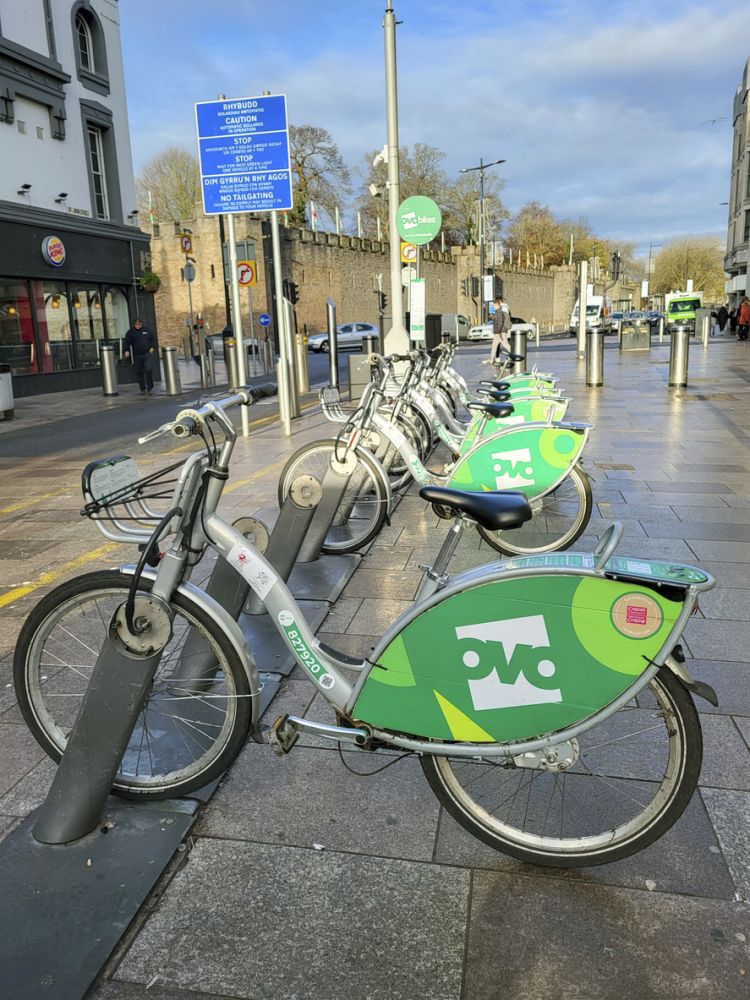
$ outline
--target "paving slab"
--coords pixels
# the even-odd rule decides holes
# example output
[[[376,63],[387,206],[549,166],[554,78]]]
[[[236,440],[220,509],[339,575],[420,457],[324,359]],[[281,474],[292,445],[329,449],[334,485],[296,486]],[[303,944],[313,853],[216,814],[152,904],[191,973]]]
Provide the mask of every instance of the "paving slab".
[[[380,773],[373,773],[383,766],[383,758],[345,751],[343,764],[332,743],[330,750],[298,747],[282,758],[275,757],[267,746],[248,745],[200,818],[198,831],[201,835],[311,847],[317,842],[327,849],[427,861],[432,858],[440,804],[428,786],[416,758],[403,759]],[[353,774],[344,764],[359,772]]]
[[[693,659],[687,661],[687,666],[692,676],[711,685],[717,694],[719,704],[716,708],[704,699],[696,699],[696,706],[701,714],[718,714],[736,717],[750,717],[750,665],[746,662]]]
[[[750,752],[737,725],[731,717],[715,714],[705,714],[701,719],[704,743],[704,757],[700,780],[701,787],[710,787],[740,790],[750,790]]]
[[[624,997],[709,1000],[736,1000],[745,994],[750,970],[750,909],[739,904],[605,886],[597,886],[486,872],[475,872],[472,884],[471,926],[467,957],[466,997],[476,1000],[522,997],[526,1000],[620,1000]]]
[[[713,823],[736,886],[740,898],[746,903],[750,903],[750,793],[715,789],[703,789],[701,794]]]
[[[147,922],[118,969],[115,979],[148,984],[156,975],[160,985],[254,1000],[289,1000],[294,997],[310,1000],[460,1000],[470,879],[468,872],[417,863],[230,841],[199,840],[185,867],[175,878],[158,911]]]
[[[747,662],[750,645],[750,623],[746,621],[715,621],[693,616],[687,626],[684,634],[694,658]]]

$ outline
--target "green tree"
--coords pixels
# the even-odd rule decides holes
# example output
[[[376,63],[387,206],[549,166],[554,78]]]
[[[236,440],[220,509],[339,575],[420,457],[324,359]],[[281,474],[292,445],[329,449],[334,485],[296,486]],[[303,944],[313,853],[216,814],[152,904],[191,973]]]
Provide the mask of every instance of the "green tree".
[[[725,294],[725,284],[726,278],[723,266],[723,246],[717,238],[691,236],[672,241],[661,250],[655,260],[652,288],[653,293],[661,294],[671,291],[685,291],[687,279],[692,279],[694,288],[703,292],[707,301],[723,301]]]
[[[418,142],[413,148],[399,146],[400,199],[403,200],[413,195],[424,195],[436,201],[443,211],[448,183],[446,175],[441,166],[445,154],[434,147]],[[383,239],[388,237],[387,165],[379,155],[379,151],[373,151],[365,156],[366,167],[359,173],[363,179],[362,188],[357,203],[365,230],[369,236],[374,236],[379,218]],[[381,193],[374,198],[370,191],[370,185],[374,185]],[[377,164],[372,163],[377,158]]]
[[[291,166],[293,175],[294,202],[289,221],[294,225],[302,227],[307,226],[307,212],[311,201],[333,221],[336,207],[341,211],[345,208],[351,187],[350,173],[331,134],[325,129],[310,125],[291,125],[289,130]]]
[[[443,196],[445,201],[444,216],[444,229],[448,243],[462,245],[477,244],[479,237],[480,185],[478,171],[474,171],[467,173],[461,173],[456,181],[445,185]],[[510,216],[502,202],[500,194],[504,186],[504,182],[492,173],[485,173],[484,196],[485,236],[487,240],[498,238],[501,223]]]
[[[150,206],[156,221],[173,221],[178,223],[196,218],[196,208],[201,196],[199,163],[196,156],[173,145],[155,156],[143,167],[136,180],[136,192],[139,211],[147,218]]]

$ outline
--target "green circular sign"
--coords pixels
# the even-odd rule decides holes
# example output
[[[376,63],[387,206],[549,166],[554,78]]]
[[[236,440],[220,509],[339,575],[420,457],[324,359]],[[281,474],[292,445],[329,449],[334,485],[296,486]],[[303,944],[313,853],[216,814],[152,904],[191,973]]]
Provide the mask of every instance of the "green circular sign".
[[[435,239],[441,228],[442,218],[440,208],[432,199],[422,196],[412,196],[403,201],[397,211],[397,226],[399,234],[405,242],[420,245],[426,244]]]

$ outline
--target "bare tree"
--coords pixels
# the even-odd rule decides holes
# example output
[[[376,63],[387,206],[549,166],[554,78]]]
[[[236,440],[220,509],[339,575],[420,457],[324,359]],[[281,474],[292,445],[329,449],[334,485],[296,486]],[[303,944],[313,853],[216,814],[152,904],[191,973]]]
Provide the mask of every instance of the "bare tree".
[[[293,225],[305,226],[307,209],[311,201],[325,212],[332,220],[335,216],[335,209],[345,207],[350,189],[350,173],[330,133],[325,129],[309,125],[290,125],[290,148],[291,166],[294,177],[294,205],[289,217]]]
[[[687,279],[692,279],[694,288],[703,292],[708,301],[723,301],[725,296],[725,284],[726,278],[723,266],[723,249],[719,239],[707,237],[686,237],[672,242],[664,247],[656,258],[652,283],[653,292],[662,294],[671,291],[685,291]]]
[[[550,209],[533,200],[520,209],[511,219],[507,231],[506,240],[513,253],[520,253],[523,261],[528,253],[532,259],[536,254],[538,260],[543,256],[546,265],[561,264],[566,260],[567,239],[562,225],[555,218]]]
[[[474,171],[470,173],[461,174],[454,183],[445,185],[445,196],[444,227],[447,241],[452,244],[468,245],[477,243],[479,235],[480,191],[478,172]],[[484,182],[484,198],[485,238],[490,239],[498,238],[501,222],[509,217],[509,213],[502,203],[500,194],[505,182],[491,174],[486,174]]]
[[[447,178],[440,164],[446,155],[434,147],[418,142],[411,151],[408,147],[399,147],[400,196],[402,200],[415,195],[424,195],[436,201],[443,211],[448,183]],[[379,218],[384,239],[388,233],[388,203],[386,186],[387,176],[387,166],[381,159],[376,166],[372,164],[379,151],[375,151],[365,155],[366,167],[361,173],[363,186],[357,205],[369,234],[373,236]],[[379,197],[373,197],[369,189],[372,184],[382,192]]]
[[[145,215],[151,205],[156,220],[180,222],[195,219],[197,203],[200,199],[200,174],[197,156],[177,147],[168,147],[149,161],[143,168],[137,178],[136,187],[139,211]]]

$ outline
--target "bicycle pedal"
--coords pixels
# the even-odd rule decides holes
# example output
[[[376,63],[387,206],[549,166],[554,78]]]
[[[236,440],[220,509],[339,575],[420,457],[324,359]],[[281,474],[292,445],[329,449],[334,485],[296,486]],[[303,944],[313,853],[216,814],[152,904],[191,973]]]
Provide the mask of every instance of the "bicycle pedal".
[[[299,739],[299,732],[288,722],[289,716],[286,714],[279,717],[270,728],[268,732],[268,740],[272,750],[277,756],[283,756],[289,753]]]

